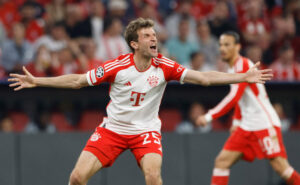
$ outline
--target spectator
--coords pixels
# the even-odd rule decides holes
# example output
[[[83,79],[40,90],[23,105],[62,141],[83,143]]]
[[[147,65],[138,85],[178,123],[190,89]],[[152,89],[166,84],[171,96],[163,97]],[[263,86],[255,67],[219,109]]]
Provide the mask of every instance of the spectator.
[[[52,133],[56,132],[56,129],[53,123],[52,124],[50,118],[50,114],[48,111],[44,110],[38,110],[33,120],[28,123],[24,131],[27,133],[37,133],[41,132]]]
[[[36,19],[36,9],[35,5],[34,5],[30,3],[26,3],[24,4],[23,4],[20,10],[21,20],[22,24],[24,25],[26,30],[25,32],[25,36],[27,40],[33,43],[38,38],[44,34],[44,29],[45,23],[43,19]]]
[[[19,19],[18,8],[16,4],[12,1],[6,0],[0,0],[0,19],[6,30],[9,34],[9,30],[13,29],[12,28],[12,25],[18,21]]]
[[[7,72],[18,72],[22,71],[21,66],[28,64],[33,58],[34,50],[31,44],[26,40],[25,35],[25,29],[22,23],[15,23],[13,26],[13,38],[5,41],[3,44],[1,61],[4,68]]]
[[[192,133],[205,133],[210,132],[212,128],[211,124],[206,125],[208,126],[202,127],[196,127],[195,124],[196,120],[198,116],[204,114],[206,111],[203,105],[199,103],[195,102],[193,103],[192,103],[189,109],[188,115],[188,119],[179,124],[176,129],[176,132],[181,134]]]
[[[45,12],[44,6],[38,2],[36,1],[38,0],[26,0],[23,4],[22,6],[26,6],[28,5],[33,7],[34,9],[34,17],[37,18],[42,18]]]
[[[80,36],[81,34],[80,22],[81,22],[83,18],[81,17],[83,16],[79,6],[78,4],[67,4],[66,9],[65,26],[67,32],[71,39],[72,38],[76,38]]]
[[[213,71],[216,67],[217,60],[219,56],[219,49],[218,40],[211,34],[209,25],[208,24],[206,21],[198,21],[197,26],[197,32],[198,42],[201,52],[204,54],[205,58],[206,64],[210,66],[209,68]]]
[[[32,62],[31,62],[26,66],[28,70],[30,70],[32,74],[36,76],[43,77],[50,76],[51,74],[51,62],[52,62],[51,58],[51,54],[50,52],[45,45],[41,45],[38,49],[36,53],[35,60]]]
[[[208,0],[194,0],[192,4],[192,8],[191,8],[193,16],[194,16],[196,20],[199,20],[204,18],[208,16],[213,10],[215,4],[214,1]]]
[[[196,36],[196,23],[195,19],[191,14],[191,2],[186,0],[182,0],[184,1],[179,2],[178,6],[175,12],[168,17],[167,18],[165,21],[166,28],[168,32],[170,38],[178,37],[179,33],[177,28],[178,28],[182,18],[185,17],[188,19],[189,24],[188,40],[193,41],[195,41],[197,37]]]
[[[123,25],[127,25],[130,20],[128,20],[126,16],[126,12],[128,7],[126,0],[110,0],[108,3],[108,12],[110,17],[116,17],[120,19],[122,24]]]
[[[264,8],[264,1],[258,0],[248,1],[248,7],[246,11],[244,16],[240,19],[239,23],[240,29],[242,33],[243,38],[246,44],[258,44],[260,43],[262,39],[271,37],[270,36],[270,24],[264,15],[263,6]]]
[[[55,22],[59,22],[64,21],[66,14],[66,5],[65,0],[54,0],[47,4],[45,8],[46,10],[46,14],[45,19],[48,25],[49,24],[54,24]]]
[[[210,17],[208,23],[210,27],[211,32],[215,37],[219,38],[219,37],[223,32],[230,31],[238,31],[236,26],[235,23],[231,22],[229,18],[229,11],[228,7],[226,3],[222,1],[219,1],[215,6],[211,16]]]
[[[88,70],[92,70],[92,69],[96,68],[104,62],[96,58],[96,52],[97,48],[96,43],[92,40],[90,39],[86,41],[83,44],[83,52],[87,59]]]
[[[129,50],[129,49],[126,42],[122,36],[122,32],[123,28],[121,21],[121,20],[116,17],[107,17],[104,21],[104,32],[100,40],[101,42],[97,44],[97,51],[96,55],[99,60],[105,61],[113,59],[120,55],[124,54],[130,51]]]
[[[0,134],[1,132],[6,133],[13,132],[13,124],[12,120],[8,117],[5,117],[1,119],[0,122]]]
[[[160,23],[159,18],[159,13],[151,4],[145,3],[144,4],[141,8],[141,17],[147,19],[147,18],[152,19],[155,23],[154,29],[156,30],[156,33],[159,41],[163,43],[168,39],[168,34],[166,29],[164,25]]]
[[[1,21],[0,22],[0,48],[2,48],[2,45],[3,43],[7,38],[5,27],[3,25]]]
[[[90,4],[90,15],[79,24],[80,33],[76,36],[80,37],[93,38],[96,43],[100,42],[100,38],[103,32],[103,21],[105,10],[105,9],[101,1],[96,0],[92,0]]]
[[[261,64],[265,64],[263,60],[262,59],[262,49],[259,47],[255,45],[251,46],[248,46],[246,49],[246,51],[245,56],[251,60],[251,61],[255,63],[259,61],[263,63]]]
[[[57,22],[50,26],[50,34],[44,35],[37,40],[35,44],[35,48],[37,49],[38,48],[42,45],[46,46],[50,51],[55,52],[62,49],[66,47],[68,38],[64,25],[62,22]]]
[[[197,71],[211,71],[212,69],[210,65],[206,62],[204,54],[200,52],[194,52],[193,54],[192,52],[190,59],[191,57],[190,64],[190,68]]]
[[[282,46],[279,58],[273,62],[273,63],[270,67],[273,71],[274,76],[273,79],[274,80],[287,81],[291,81],[300,80],[300,65],[294,59],[294,51],[292,47],[290,45],[286,44],[287,45]]]
[[[189,28],[189,18],[187,17],[182,17],[178,26],[179,35],[170,39],[166,42],[166,47],[171,58],[172,58],[182,65],[187,66],[189,66],[190,56],[192,53],[198,51],[199,49],[197,42],[188,40]]]

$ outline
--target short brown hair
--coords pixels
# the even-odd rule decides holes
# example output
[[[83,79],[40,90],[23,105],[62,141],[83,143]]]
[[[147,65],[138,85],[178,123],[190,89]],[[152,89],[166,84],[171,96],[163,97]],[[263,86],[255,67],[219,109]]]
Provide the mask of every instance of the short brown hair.
[[[154,22],[150,19],[139,18],[130,22],[126,28],[124,34],[125,39],[128,45],[131,49],[133,52],[134,50],[129,43],[132,41],[138,41],[138,36],[137,31],[143,28],[147,28],[152,27],[154,26]]]

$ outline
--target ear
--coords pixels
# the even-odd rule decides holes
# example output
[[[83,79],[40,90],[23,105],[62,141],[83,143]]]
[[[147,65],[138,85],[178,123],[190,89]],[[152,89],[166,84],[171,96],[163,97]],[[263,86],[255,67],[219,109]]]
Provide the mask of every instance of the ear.
[[[134,50],[138,49],[138,43],[134,41],[132,41],[131,40],[130,45]]]
[[[237,46],[236,47],[238,52],[240,52],[241,48],[241,44],[237,44]]]

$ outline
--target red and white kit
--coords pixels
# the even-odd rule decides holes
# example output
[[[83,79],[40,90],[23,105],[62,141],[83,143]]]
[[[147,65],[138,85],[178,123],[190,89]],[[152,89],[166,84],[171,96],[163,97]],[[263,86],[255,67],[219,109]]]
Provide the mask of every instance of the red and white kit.
[[[205,116],[206,120],[210,121],[219,117],[225,114],[235,106],[233,125],[239,125],[239,129],[231,135],[225,144],[224,149],[239,151],[244,154],[244,159],[250,161],[254,160],[255,157],[260,158],[270,158],[276,156],[281,156],[286,157],[286,153],[283,144],[280,129],[281,125],[280,120],[268,98],[264,84],[259,84],[240,83],[231,85],[229,94],[214,108],[210,110]],[[227,72],[232,73],[246,73],[254,64],[248,59],[243,57],[239,57],[232,68]]]
[[[182,82],[188,70],[177,63],[159,54],[158,57],[152,59],[152,62],[149,68],[144,71],[140,71],[137,69],[133,60],[133,54],[120,55],[121,56],[114,60],[108,61],[96,69],[88,71],[86,75],[89,85],[94,86],[104,82],[108,82],[111,84],[109,93],[111,100],[107,107],[107,113],[108,117],[103,119],[103,123],[99,126],[122,137],[141,135],[140,136],[140,147],[144,147],[152,144],[157,145],[153,152],[161,154],[161,146],[156,137],[160,138],[161,121],[158,116],[159,107],[167,82],[173,80]],[[87,146],[96,147],[103,155],[98,157],[104,167],[106,165],[111,165],[112,158],[108,159],[111,161],[103,161],[103,159],[107,153],[115,151],[112,149],[103,147],[98,142],[92,141],[92,136],[88,142]],[[117,147],[117,143],[105,140],[104,142],[112,142],[110,146]],[[97,129],[94,134],[101,134],[101,129]],[[128,148],[132,149],[130,143],[127,143],[127,145],[124,149]],[[105,138],[98,136],[99,140],[104,139]],[[92,152],[97,156],[99,152]],[[140,157],[136,158],[139,162]],[[134,153],[136,157],[138,156]]]

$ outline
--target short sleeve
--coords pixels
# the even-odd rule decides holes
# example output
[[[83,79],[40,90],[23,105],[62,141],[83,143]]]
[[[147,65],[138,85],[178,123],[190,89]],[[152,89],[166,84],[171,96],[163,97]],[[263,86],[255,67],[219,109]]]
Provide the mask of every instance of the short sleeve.
[[[86,77],[89,85],[92,86],[98,85],[104,82],[113,82],[115,77],[115,72],[114,70],[110,71],[106,70],[104,66],[105,64],[98,66],[98,67],[91,70],[86,73]]]
[[[183,83],[183,80],[187,72],[187,69],[181,65],[165,57],[163,57],[160,61],[162,65],[162,69],[163,69],[166,81],[172,81],[170,80],[180,81],[178,82]]]

